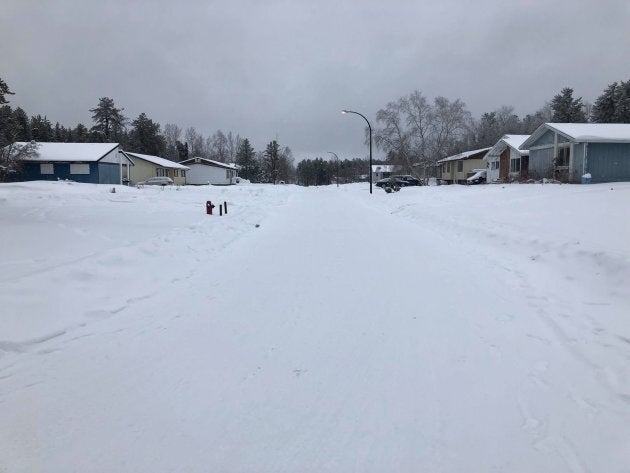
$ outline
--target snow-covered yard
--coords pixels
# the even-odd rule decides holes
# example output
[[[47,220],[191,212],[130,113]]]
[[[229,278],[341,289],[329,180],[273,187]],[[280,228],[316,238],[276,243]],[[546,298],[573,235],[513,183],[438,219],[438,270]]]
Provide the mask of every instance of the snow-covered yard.
[[[140,189],[58,182],[0,184],[0,472],[154,472],[494,472],[629,472],[630,463],[630,184],[407,187],[397,194],[369,193],[365,184],[318,188],[260,185]],[[227,216],[205,216],[205,200],[229,203]]]

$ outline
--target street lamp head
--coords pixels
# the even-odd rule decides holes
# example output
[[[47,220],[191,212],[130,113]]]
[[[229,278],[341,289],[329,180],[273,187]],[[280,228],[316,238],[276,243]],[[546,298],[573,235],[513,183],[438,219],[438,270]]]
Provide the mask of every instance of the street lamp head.
[[[348,111],[344,109],[344,110],[341,111],[342,114],[347,114],[348,112]]]

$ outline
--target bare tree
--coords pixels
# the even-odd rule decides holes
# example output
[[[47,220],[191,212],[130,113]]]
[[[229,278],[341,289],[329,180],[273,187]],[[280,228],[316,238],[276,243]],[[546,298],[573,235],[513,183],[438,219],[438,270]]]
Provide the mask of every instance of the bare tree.
[[[217,130],[213,135],[211,139],[211,159],[221,162],[227,162],[229,157],[229,151],[228,140],[225,134],[221,130]]]
[[[432,130],[431,151],[432,159],[437,160],[447,156],[453,149],[455,143],[461,139],[466,130],[466,126],[469,121],[470,113],[466,110],[464,102],[459,99],[451,102],[446,97],[439,97],[435,98],[432,112],[431,126]]]
[[[415,164],[429,165],[446,156],[448,152],[455,148],[464,136],[469,127],[470,119],[470,114],[466,109],[465,103],[460,100],[451,101],[444,97],[437,97],[432,104],[424,97],[420,91],[415,91],[408,96],[401,98],[397,101],[388,103],[386,107],[377,112],[377,123],[382,126],[375,131],[375,144],[386,153],[389,160],[404,165],[409,172]]]
[[[374,134],[376,146],[383,150],[387,155],[389,160],[409,164],[410,159],[409,150],[410,133],[405,127],[405,119],[403,115],[404,105],[405,99],[400,99],[395,102],[389,102],[384,109],[379,110],[376,115],[376,120],[377,124],[382,124],[382,128],[378,128]]]
[[[189,155],[192,157],[199,157],[203,156],[204,146],[204,141],[203,136],[198,133],[194,127],[188,127],[185,132],[185,140],[188,145],[189,149]]]
[[[179,152],[177,144],[180,139],[182,131],[181,128],[174,124],[167,123],[164,127],[163,135],[165,139],[166,145],[166,151],[165,153],[167,158],[174,161],[179,161]]]

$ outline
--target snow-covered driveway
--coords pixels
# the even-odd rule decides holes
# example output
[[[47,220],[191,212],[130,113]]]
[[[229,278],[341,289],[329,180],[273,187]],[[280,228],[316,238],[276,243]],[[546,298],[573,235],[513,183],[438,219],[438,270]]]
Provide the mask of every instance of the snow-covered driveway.
[[[618,185],[613,194],[604,186],[506,186],[404,189],[393,196],[378,190],[370,197],[364,185],[306,189],[289,186],[249,186],[210,190],[231,204],[227,217],[205,217],[202,206],[209,189],[197,188],[169,191],[126,189],[107,195],[103,187],[53,183],[0,189],[3,247],[7,249],[0,286],[1,307],[8,308],[0,327],[0,463],[1,472],[391,472],[395,471],[630,472],[630,256],[628,223],[610,218],[628,202],[630,185]],[[48,228],[50,241],[44,252],[36,245],[48,235],[30,235]],[[601,223],[590,208],[604,212]],[[579,222],[591,210],[588,226]]]

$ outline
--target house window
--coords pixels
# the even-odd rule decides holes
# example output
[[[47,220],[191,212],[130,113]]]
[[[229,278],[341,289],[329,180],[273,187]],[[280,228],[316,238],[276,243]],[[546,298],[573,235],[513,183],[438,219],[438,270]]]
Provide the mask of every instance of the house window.
[[[184,178],[186,177],[186,172],[185,170],[181,170],[181,177]]]
[[[569,165],[570,153],[570,149],[569,145],[564,147],[559,147],[558,150],[558,154],[556,160],[556,164],[555,162],[556,167],[568,167]]]
[[[446,164],[446,172],[449,173],[451,172],[451,163],[449,162],[447,163]]]
[[[77,175],[89,175],[90,173],[90,165],[88,164],[78,164],[76,163],[72,164],[71,162],[70,167],[70,174]]]
[[[457,172],[463,172],[463,161],[458,161],[457,164]]]
[[[54,174],[54,164],[52,163],[44,163],[40,164],[40,174],[45,175],[49,175]]]
[[[491,170],[498,170],[499,168],[499,161],[492,161],[491,164]]]
[[[166,176],[165,170],[162,168],[157,168],[156,171],[156,176],[158,177],[162,177]]]
[[[521,160],[519,156],[519,158],[515,158],[510,160],[510,172],[515,173],[521,172],[520,171]]]
[[[180,170],[176,169],[173,171],[174,177],[179,177],[179,171]]]

